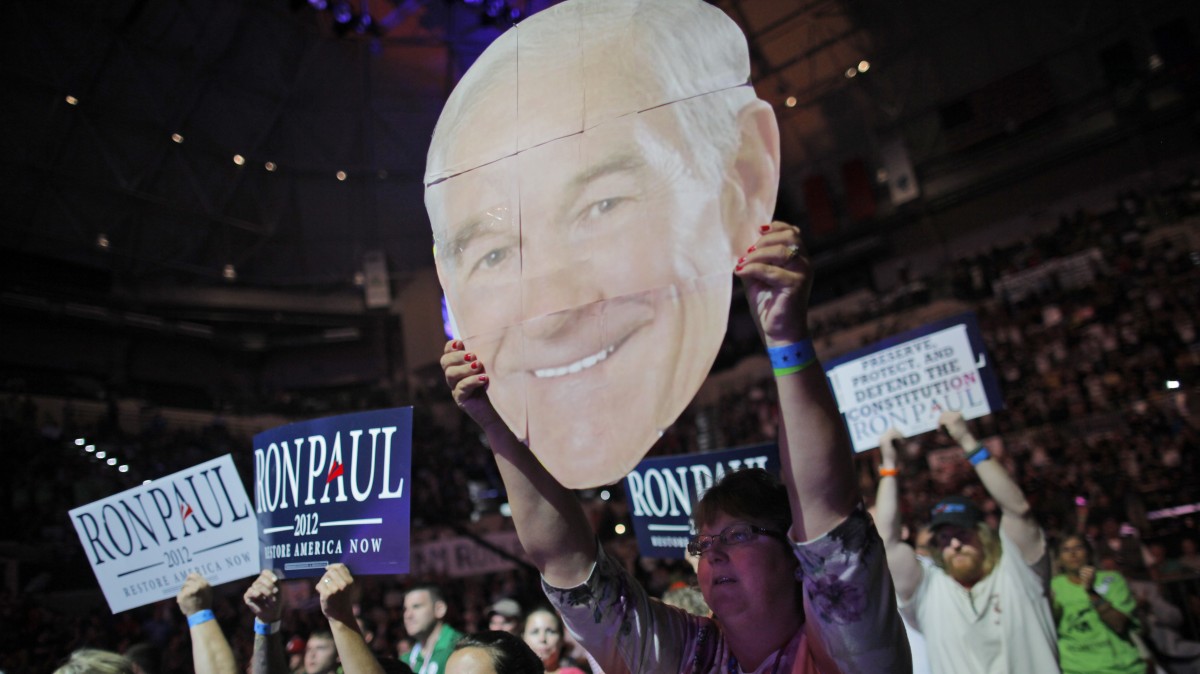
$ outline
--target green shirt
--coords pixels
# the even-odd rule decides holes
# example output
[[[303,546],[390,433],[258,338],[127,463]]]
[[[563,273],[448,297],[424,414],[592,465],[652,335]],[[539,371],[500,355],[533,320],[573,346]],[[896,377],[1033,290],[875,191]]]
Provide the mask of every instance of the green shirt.
[[[1127,638],[1121,636],[1104,623],[1082,585],[1074,584],[1064,575],[1057,575],[1051,581],[1055,613],[1060,616],[1058,622],[1058,640],[1060,663],[1064,674],[1143,674],[1146,670],[1137,647]],[[1132,616],[1136,603],[1123,577],[1115,572],[1097,571],[1094,590],[1121,613],[1130,617],[1129,630],[1134,631],[1140,627]]]
[[[409,665],[415,674],[443,674],[447,661],[454,649],[462,634],[447,624],[443,624],[436,642],[431,653],[425,653],[420,643],[411,651],[403,654],[399,658]]]

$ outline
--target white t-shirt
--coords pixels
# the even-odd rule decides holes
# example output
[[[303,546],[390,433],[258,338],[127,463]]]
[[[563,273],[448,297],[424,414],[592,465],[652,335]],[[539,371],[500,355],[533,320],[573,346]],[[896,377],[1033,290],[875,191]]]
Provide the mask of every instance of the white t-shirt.
[[[934,674],[968,674],[1051,673],[1059,671],[1055,628],[1047,595],[1049,560],[1047,555],[1031,566],[1024,563],[1017,546],[1000,530],[1000,541],[1004,553],[994,571],[970,589],[965,588],[936,566],[924,567],[922,580],[912,598],[900,605],[900,611],[910,624],[925,634],[930,668]]]

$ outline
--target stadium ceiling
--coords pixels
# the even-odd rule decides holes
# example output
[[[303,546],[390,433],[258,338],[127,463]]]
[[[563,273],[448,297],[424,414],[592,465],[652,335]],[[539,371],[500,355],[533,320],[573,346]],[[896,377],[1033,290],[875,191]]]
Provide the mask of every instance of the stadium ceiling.
[[[18,0],[6,4],[0,72],[5,92],[1,251],[9,258],[63,261],[108,275],[116,285],[157,289],[242,286],[292,291],[349,288],[360,282],[364,254],[381,250],[395,279],[432,263],[421,181],[428,138],[445,97],[463,71],[506,25],[553,3],[549,0],[118,0],[92,3]],[[798,221],[805,219],[803,180],[814,172],[836,177],[847,161],[861,159],[874,179],[881,144],[900,137],[918,168],[961,154],[964,140],[946,128],[946,107],[999,80],[1035,69],[1032,83],[1052,83],[1058,105],[1075,105],[1108,90],[1096,50],[1119,40],[1129,40],[1139,69],[1157,55],[1150,38],[1155,26],[1181,17],[1194,30],[1197,12],[1189,1],[993,0],[878,2],[871,0],[715,0],[748,34],[758,95],[774,105],[781,124],[784,161],[780,215]]]

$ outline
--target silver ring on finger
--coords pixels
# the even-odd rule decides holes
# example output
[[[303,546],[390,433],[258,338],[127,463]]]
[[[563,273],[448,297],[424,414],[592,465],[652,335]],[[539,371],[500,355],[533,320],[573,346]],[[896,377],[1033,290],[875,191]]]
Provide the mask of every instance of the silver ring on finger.
[[[800,250],[800,246],[794,244],[790,244],[786,249],[785,264],[790,263],[799,256]]]

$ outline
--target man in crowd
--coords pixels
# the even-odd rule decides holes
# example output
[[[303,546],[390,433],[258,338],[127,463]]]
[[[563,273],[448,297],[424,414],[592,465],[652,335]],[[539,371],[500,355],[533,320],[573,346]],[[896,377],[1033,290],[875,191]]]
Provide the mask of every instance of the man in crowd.
[[[404,624],[406,632],[414,639],[414,646],[410,651],[401,655],[401,660],[406,663],[418,674],[441,674],[445,669],[446,663],[456,644],[462,635],[444,621],[448,608],[440,588],[432,584],[421,584],[409,590],[404,597]]]
[[[519,603],[512,598],[505,598],[497,601],[489,607],[487,614],[488,622],[488,629],[494,631],[503,631],[520,636],[523,619],[523,612]]]
[[[1003,512],[998,533],[985,523],[981,509],[961,495],[945,498],[934,507],[931,516],[933,564],[922,565],[913,549],[900,540],[896,442],[903,437],[893,428],[881,438],[880,479],[877,498],[878,528],[882,535],[902,614],[926,636],[930,669],[935,674],[999,674],[1009,672],[1059,672],[1054,625],[1046,593],[1050,569],[1044,536],[1021,490],[1006,470],[970,432],[960,412],[945,412],[938,421],[963,450],[990,495]]]

